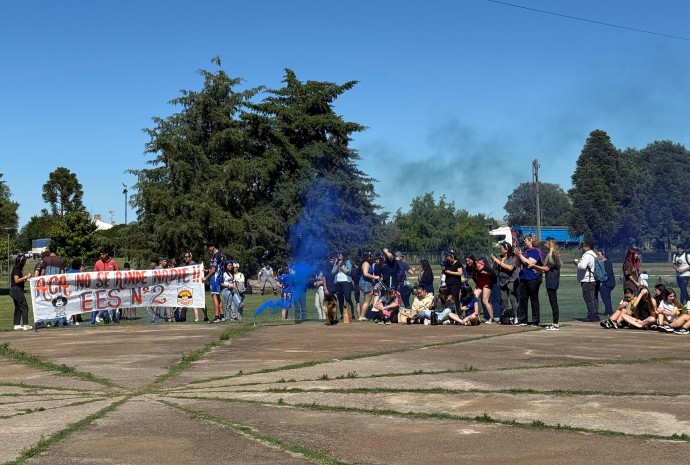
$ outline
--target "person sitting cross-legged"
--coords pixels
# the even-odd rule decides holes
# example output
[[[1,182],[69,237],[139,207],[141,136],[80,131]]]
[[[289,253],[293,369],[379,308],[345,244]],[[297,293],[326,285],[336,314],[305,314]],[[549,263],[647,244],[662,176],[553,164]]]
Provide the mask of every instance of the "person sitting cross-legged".
[[[479,301],[471,286],[466,286],[461,289],[460,315],[452,314],[448,315],[450,319],[457,323],[464,326],[474,326],[480,324],[479,317]]]

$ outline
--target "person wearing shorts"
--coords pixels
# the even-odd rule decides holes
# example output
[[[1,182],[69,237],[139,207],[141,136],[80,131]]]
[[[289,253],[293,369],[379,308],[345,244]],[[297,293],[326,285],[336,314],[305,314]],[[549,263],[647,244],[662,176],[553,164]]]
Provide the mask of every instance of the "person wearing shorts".
[[[209,282],[214,308],[214,320],[208,322],[211,323],[224,321],[223,310],[220,296],[223,271],[223,264],[224,260],[222,254],[218,248],[218,243],[214,242],[209,242],[208,245],[209,251],[212,255],[207,275],[202,279]]]

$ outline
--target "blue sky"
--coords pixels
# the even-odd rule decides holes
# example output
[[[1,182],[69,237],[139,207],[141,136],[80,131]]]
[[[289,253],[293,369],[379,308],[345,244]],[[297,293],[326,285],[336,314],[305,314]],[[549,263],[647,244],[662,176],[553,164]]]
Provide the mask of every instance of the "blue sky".
[[[232,2],[224,1],[29,1],[0,3],[0,93],[0,171],[19,205],[20,227],[45,206],[40,190],[51,172],[61,165],[76,173],[84,188],[84,204],[107,220],[112,209],[115,222],[124,222],[123,182],[132,187],[136,179],[125,171],[146,167],[144,128],[153,127],[152,116],[166,117],[177,110],[168,104],[183,89],[200,89],[199,68],[214,70],[211,58],[219,55],[228,74],[243,78],[246,86],[280,87],[285,67],[293,70],[301,80],[360,81],[335,103],[338,115],[369,127],[352,142],[361,155],[360,168],[378,180],[379,203],[387,210],[408,209],[411,199],[430,191],[454,201],[457,207],[502,218],[506,198],[519,183],[531,180],[531,160],[540,159],[540,180],[568,187],[575,163],[590,131],[603,128],[618,148],[637,147],[666,138],[690,147],[690,42],[563,18],[481,0],[405,2],[377,1],[322,2],[313,0]],[[671,35],[686,36],[690,2],[679,0],[638,1],[592,0],[512,0],[513,4]],[[130,206],[128,220],[135,218]]]

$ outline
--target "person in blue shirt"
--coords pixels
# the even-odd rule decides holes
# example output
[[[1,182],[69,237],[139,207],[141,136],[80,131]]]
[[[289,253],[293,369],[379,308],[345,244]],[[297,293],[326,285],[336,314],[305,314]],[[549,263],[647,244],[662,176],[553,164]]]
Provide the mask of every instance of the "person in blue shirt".
[[[209,269],[207,275],[202,278],[203,282],[209,280],[214,308],[214,319],[211,323],[224,321],[224,318],[220,295],[221,289],[221,284],[223,280],[223,268],[224,258],[218,247],[218,243],[214,242],[209,242],[207,245],[212,256],[209,265]]]
[[[292,277],[288,267],[284,267],[279,270],[279,275],[277,279],[277,284],[281,287],[282,307],[282,313],[281,311],[282,320],[287,320],[289,310],[292,304]]]
[[[525,246],[525,250],[521,251],[519,247],[515,249],[521,268],[519,275],[520,282],[519,287],[519,302],[516,325],[525,326],[528,324],[528,317],[527,312],[528,302],[531,304],[533,325],[539,326],[540,320],[539,290],[542,282],[542,273],[536,266],[543,266],[542,259],[542,254],[539,248],[538,239],[530,235],[524,237]]]

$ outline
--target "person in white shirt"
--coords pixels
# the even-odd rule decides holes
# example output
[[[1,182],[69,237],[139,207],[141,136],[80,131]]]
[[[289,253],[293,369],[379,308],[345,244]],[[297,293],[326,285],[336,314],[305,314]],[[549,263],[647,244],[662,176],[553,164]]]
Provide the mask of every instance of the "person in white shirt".
[[[673,266],[676,272],[676,278],[680,293],[680,299],[681,303],[685,304],[689,301],[688,290],[688,284],[690,281],[690,257],[686,251],[685,245],[680,243],[676,245],[677,250],[672,259]]]
[[[587,308],[587,316],[581,321],[592,322],[599,322],[600,320],[598,313],[598,300],[595,296],[596,282],[594,276],[594,271],[596,256],[592,249],[594,245],[589,241],[585,241],[582,245],[583,256],[579,259],[575,259],[574,262],[578,267],[577,278],[581,285],[583,298]]]

